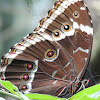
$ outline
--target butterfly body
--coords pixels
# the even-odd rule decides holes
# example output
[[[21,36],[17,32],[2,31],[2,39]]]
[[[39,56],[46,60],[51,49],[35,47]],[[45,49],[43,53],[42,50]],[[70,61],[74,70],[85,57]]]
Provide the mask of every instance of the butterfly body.
[[[36,28],[34,32],[24,37],[20,43],[14,45],[7,54],[2,57],[1,72],[1,79],[4,80],[8,80],[10,81],[17,86],[21,92],[26,93],[32,92],[33,93],[41,93],[55,95],[59,96],[65,92],[68,91],[71,86],[70,84],[79,82],[82,78],[88,65],[91,53],[93,37],[93,30],[92,21],[88,9],[83,0],[60,0],[55,3],[55,4],[54,8],[48,12],[48,14],[45,18],[40,21],[40,24],[38,28]],[[74,89],[73,92],[74,94]]]

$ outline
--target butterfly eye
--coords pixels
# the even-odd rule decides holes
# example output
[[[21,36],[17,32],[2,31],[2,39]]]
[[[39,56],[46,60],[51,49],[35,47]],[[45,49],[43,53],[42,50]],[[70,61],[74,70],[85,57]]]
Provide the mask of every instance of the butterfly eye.
[[[57,30],[53,32],[53,36],[57,38],[60,37],[61,34],[60,31]]]
[[[45,58],[43,60],[43,61],[52,62],[57,58],[58,58],[59,54],[59,49],[57,49],[57,51],[52,49],[48,49],[45,53],[44,57],[45,56]]]
[[[25,74],[23,75],[22,76],[22,80],[27,81],[30,79],[30,75],[29,74]]]
[[[54,58],[56,54],[56,51],[54,50],[50,50],[50,49],[45,52],[45,57],[48,58]]]
[[[29,72],[32,72],[30,71],[35,72],[38,70],[38,61],[33,61],[35,62],[30,62],[24,65],[25,66],[25,70]]]
[[[35,68],[35,65],[30,63],[28,64],[26,64],[26,68],[27,70],[31,70]]]
[[[19,88],[23,91],[24,91],[28,89],[28,86],[27,85],[23,85]]]
[[[67,24],[64,24],[62,29],[64,29],[62,30],[67,32],[71,30],[71,25]]]
[[[79,12],[78,11],[74,11],[73,16],[75,18],[79,18]]]

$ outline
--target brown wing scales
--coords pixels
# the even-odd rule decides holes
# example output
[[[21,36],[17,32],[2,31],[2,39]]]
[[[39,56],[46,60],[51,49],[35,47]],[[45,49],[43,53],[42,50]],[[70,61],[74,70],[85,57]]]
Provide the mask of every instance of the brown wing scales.
[[[41,93],[55,95],[55,94],[59,95],[63,93],[64,92],[69,91],[69,84],[74,83],[80,80],[82,77],[87,67],[88,62],[90,57],[93,38],[93,29],[90,14],[87,7],[83,1],[84,0],[60,0],[55,3],[55,4],[54,8],[48,12],[48,14],[45,18],[40,21],[40,23],[39,27],[35,29],[34,33],[31,33],[24,37],[21,42],[13,46],[7,54],[2,57],[1,72],[1,79],[4,80],[8,80],[10,81],[17,86],[18,86],[19,90],[23,92],[24,93],[32,92],[37,93]]]

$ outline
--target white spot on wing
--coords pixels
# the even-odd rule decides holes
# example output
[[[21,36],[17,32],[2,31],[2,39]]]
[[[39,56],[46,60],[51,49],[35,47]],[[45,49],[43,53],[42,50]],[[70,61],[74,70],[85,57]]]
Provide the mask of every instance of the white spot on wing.
[[[69,5],[67,5],[63,3],[61,3],[61,5],[64,9],[69,7],[67,6]]]
[[[11,54],[10,52],[11,50],[10,48],[9,53],[8,53],[4,56],[7,58],[14,58],[19,54],[23,53],[23,51],[22,50],[18,50],[18,49],[15,51],[16,52]]]
[[[25,42],[23,46],[28,47],[31,45],[29,42]]]
[[[52,73],[52,77],[54,77],[56,75],[57,71],[55,71]]]
[[[66,10],[61,6],[60,5],[57,9],[61,12],[64,12]]]
[[[71,18],[69,19],[73,22],[75,21]]]
[[[84,58],[85,61],[87,61],[87,58]]]
[[[68,0],[68,2],[71,2],[69,3],[74,4],[76,2],[81,1],[83,0]]]
[[[58,15],[54,13],[51,13],[53,14],[49,17],[54,20],[55,20],[55,19]]]
[[[17,48],[15,49],[25,50],[27,48],[23,46],[18,46],[18,44],[13,45]]]
[[[19,54],[23,53],[23,51],[18,49],[16,49],[15,54]],[[11,49],[8,51],[11,52]]]
[[[58,80],[57,80],[52,83],[55,84],[56,84]]]
[[[67,5],[65,6],[70,6],[71,4],[67,1],[63,1],[63,4]]]
[[[70,64],[70,62],[69,62],[63,67],[65,68],[69,66]]]
[[[81,7],[80,10],[85,10],[85,7]]]
[[[7,54],[7,57],[5,58],[14,58],[19,54],[12,54],[14,55]],[[5,56],[6,56],[6,55],[5,54]]]
[[[51,23],[52,23],[53,20],[49,18],[46,20],[46,22]]]
[[[80,26],[79,26],[77,22],[73,22],[73,28],[78,29],[79,29]]]
[[[50,24],[46,21],[45,21],[42,26],[42,28],[47,28],[49,25]]]
[[[34,41],[38,42],[42,42],[41,41],[38,37],[37,39],[37,35],[34,39]]]
[[[92,34],[93,36],[93,28],[89,26],[86,25],[85,27],[84,25],[80,24],[80,28],[82,32],[86,32],[88,35]]]
[[[72,53],[75,53],[80,50],[80,51],[84,52],[88,54],[89,53],[89,49],[84,49],[80,47],[79,47]]]
[[[46,39],[41,36],[36,35],[38,36],[36,37],[43,41],[46,41],[44,40]]]
[[[52,41],[53,41],[53,38],[49,35],[45,33],[45,34],[40,32],[40,34],[43,35],[41,36],[47,40]]]
[[[65,75],[62,79],[64,80],[64,78],[65,80],[67,76]]]
[[[92,19],[91,22],[92,23],[93,23]]]
[[[50,23],[52,23],[53,20],[50,18],[49,18],[43,23],[42,28],[47,28],[48,27]],[[40,28],[39,31],[41,31]],[[55,16],[55,15],[54,14],[54,16]],[[43,29],[43,31],[44,31],[44,30]]]
[[[44,28],[40,28],[39,30],[40,32],[44,32],[46,30]]]
[[[68,32],[65,32],[66,36],[73,36],[75,32],[75,29],[74,28],[72,29]]]
[[[73,4],[77,1],[79,0],[67,0],[72,4]]]
[[[28,39],[26,41],[32,44],[32,45],[36,44],[36,41]],[[25,47],[25,49],[26,49],[26,48]]]

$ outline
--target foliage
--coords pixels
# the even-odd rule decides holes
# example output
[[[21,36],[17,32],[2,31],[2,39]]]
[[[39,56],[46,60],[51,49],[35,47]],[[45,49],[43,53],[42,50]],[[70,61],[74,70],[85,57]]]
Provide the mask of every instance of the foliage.
[[[100,84],[93,86],[82,91],[81,91],[70,98],[69,100],[100,100]]]
[[[12,94],[6,92],[0,91],[1,94],[1,92],[4,93],[6,95],[13,96],[13,97],[18,99],[19,100],[19,99],[22,100],[31,100],[29,99],[34,100],[67,100],[65,98],[61,98],[55,97],[49,95],[37,94],[25,94],[25,95],[20,92],[19,91],[17,87],[10,82],[8,81],[0,81],[1,85],[5,88],[10,92],[12,93]],[[13,93],[14,95],[12,95]]]

